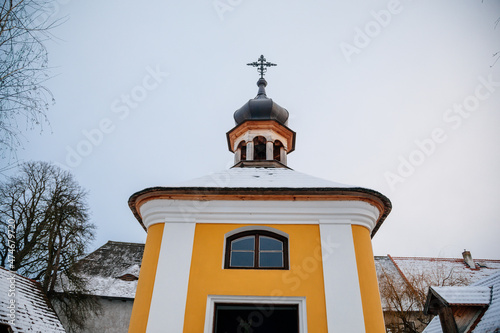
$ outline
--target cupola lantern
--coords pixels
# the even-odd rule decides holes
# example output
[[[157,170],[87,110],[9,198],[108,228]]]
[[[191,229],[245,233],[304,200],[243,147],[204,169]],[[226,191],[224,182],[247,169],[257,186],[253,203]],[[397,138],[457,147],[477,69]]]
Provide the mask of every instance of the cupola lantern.
[[[258,88],[258,93],[256,97],[250,100],[234,113],[234,117],[236,126],[227,133],[228,146],[229,150],[235,154],[234,162],[236,167],[287,167],[287,154],[291,153],[295,147],[295,139],[296,135],[294,131],[287,127],[289,114],[287,110],[276,103],[271,99],[267,97],[265,89],[267,85],[264,75],[268,67],[277,65],[266,61],[262,54],[257,62],[250,63],[247,65],[257,67],[260,77],[257,83]]]

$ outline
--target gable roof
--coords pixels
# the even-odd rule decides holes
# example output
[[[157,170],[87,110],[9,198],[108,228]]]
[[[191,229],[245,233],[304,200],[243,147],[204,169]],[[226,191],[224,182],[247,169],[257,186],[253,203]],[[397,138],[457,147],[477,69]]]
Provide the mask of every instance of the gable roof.
[[[382,289],[387,281],[392,281],[398,285],[402,285],[405,283],[405,279],[392,260],[391,256],[374,256],[378,282],[381,295],[382,306],[384,311],[391,310],[390,300],[386,299],[383,294],[384,290]],[[412,305],[406,304],[405,305],[406,309]]]
[[[500,260],[480,259],[474,259],[478,264],[475,269],[470,268],[465,262],[463,258],[443,258],[421,257],[395,257],[389,255],[385,256],[375,256],[375,263],[382,299],[382,306],[385,311],[393,310],[394,306],[389,305],[389,300],[385,299],[383,293],[384,284],[387,278],[398,286],[402,286],[406,284],[423,291],[427,293],[427,287],[431,284],[466,286],[485,278],[496,272],[500,271]],[[411,299],[401,298],[399,302],[398,306],[404,306],[405,309],[415,311],[421,310],[418,304]]]
[[[0,266],[0,323],[10,325],[14,333],[59,333],[65,331],[60,321],[41,288],[38,282],[32,280],[12,272]],[[12,315],[8,307],[11,303],[11,300],[15,300],[15,310]]]
[[[490,290],[490,298],[488,301],[488,308],[480,319],[478,323],[470,332],[477,333],[484,333],[500,331],[500,271],[497,271],[490,276],[474,283],[470,286],[466,287],[455,287],[454,291],[451,290],[454,287],[448,287],[451,289],[449,290],[445,290],[445,294],[454,299],[466,299],[479,301],[479,299],[484,302],[486,297],[485,293],[487,289]],[[436,315],[422,333],[443,333],[439,317]],[[450,292],[455,295],[450,296]]]
[[[442,258],[420,257],[391,257],[393,261],[405,276],[409,276],[417,274],[423,274],[432,277],[436,280],[444,279],[447,276],[439,276],[446,274],[453,273],[453,276],[456,280],[451,284],[458,285],[468,285],[485,278],[489,276],[500,269],[500,260],[484,259],[473,259],[477,263],[476,268],[470,268],[465,262],[463,258]]]
[[[108,241],[108,242],[76,263],[76,268],[82,277],[87,280],[87,287],[92,295],[106,297],[134,299],[135,295],[135,291],[137,287],[137,279],[119,279],[126,275],[138,278],[141,263],[144,250],[144,244]]]
[[[496,330],[500,331],[500,271],[491,276],[474,284],[477,286],[485,286],[492,287],[492,292],[490,304],[487,310],[481,319],[476,327],[473,331],[475,333],[492,332]]]
[[[489,305],[491,297],[491,288],[486,286],[465,286],[461,287],[449,286],[443,287],[430,287],[429,292],[440,300],[444,304],[448,306],[471,305]]]

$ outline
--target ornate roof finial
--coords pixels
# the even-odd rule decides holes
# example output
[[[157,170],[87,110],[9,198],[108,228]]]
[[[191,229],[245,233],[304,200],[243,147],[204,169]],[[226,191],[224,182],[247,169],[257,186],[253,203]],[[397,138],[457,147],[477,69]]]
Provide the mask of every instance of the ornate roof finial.
[[[260,74],[260,78],[263,79],[268,67],[276,66],[278,65],[270,62],[267,62],[263,55],[261,55],[257,62],[249,63],[246,65],[250,66],[257,67],[257,70]]]

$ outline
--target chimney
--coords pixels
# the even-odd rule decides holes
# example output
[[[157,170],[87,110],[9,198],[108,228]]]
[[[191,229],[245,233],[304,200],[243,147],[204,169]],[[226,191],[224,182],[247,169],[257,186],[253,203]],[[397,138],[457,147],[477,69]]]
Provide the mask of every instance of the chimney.
[[[476,265],[471,255],[470,251],[464,250],[464,252],[462,253],[465,263],[472,269],[476,269]]]

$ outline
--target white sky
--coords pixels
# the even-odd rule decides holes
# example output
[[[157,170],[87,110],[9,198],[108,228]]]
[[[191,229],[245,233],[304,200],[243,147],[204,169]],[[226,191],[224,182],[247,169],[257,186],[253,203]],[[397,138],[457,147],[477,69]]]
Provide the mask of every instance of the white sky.
[[[144,242],[146,235],[128,208],[127,201],[131,194],[146,187],[168,185],[230,167],[233,156],[227,149],[225,133],[234,126],[233,112],[257,94],[257,71],[245,65],[262,55],[279,65],[268,71],[268,96],[290,112],[289,127],[297,132],[296,151],[290,154],[288,165],[296,170],[334,181],[375,189],[389,197],[394,209],[373,240],[375,255],[460,257],[466,247],[475,258],[500,258],[500,156],[498,146],[500,142],[500,60],[493,68],[493,53],[500,50],[500,26],[495,29],[495,22],[500,16],[500,0],[386,1],[266,1],[262,0],[132,1],[85,1],[55,0],[57,16],[68,20],[53,32],[60,40],[49,44],[50,62],[57,76],[48,82],[57,102],[48,115],[52,124],[40,135],[37,130],[26,134],[25,149],[18,152],[19,159],[51,161],[67,167],[90,193],[89,201],[98,230],[93,249],[109,240]],[[82,132],[96,130],[101,125],[107,132],[92,145]],[[68,163],[68,149],[86,152],[79,163]],[[386,178],[387,172],[398,175],[398,167],[405,175],[391,187]],[[419,164],[412,170],[402,168],[401,158]],[[428,142],[437,128],[437,142],[432,149]],[[456,113],[457,107],[465,104],[471,112]],[[415,141],[427,142],[425,155]],[[149,71],[161,71],[155,82]],[[363,39],[358,32],[365,30],[371,35]],[[133,94],[129,107],[123,96]],[[497,82],[484,85],[481,80]]]

